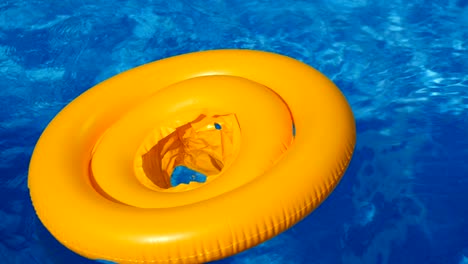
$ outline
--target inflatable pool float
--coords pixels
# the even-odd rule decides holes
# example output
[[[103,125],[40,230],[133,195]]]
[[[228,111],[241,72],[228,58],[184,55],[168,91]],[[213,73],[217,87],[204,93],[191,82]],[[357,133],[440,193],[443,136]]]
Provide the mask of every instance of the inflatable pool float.
[[[200,263],[220,259],[248,249],[284,231],[312,212],[335,188],[349,164],[355,144],[355,124],[351,109],[342,93],[330,80],[313,68],[289,57],[267,52],[247,50],[212,50],[181,55],[146,64],[117,75],[88,90],[65,107],[49,124],[37,142],[30,164],[28,183],[33,204],[39,219],[55,238],[71,250],[87,258],[122,263]]]

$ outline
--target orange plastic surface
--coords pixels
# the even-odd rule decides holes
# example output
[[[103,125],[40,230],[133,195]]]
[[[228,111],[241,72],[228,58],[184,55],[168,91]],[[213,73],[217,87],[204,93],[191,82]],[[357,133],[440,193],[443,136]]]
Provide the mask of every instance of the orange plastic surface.
[[[289,57],[266,52],[247,50],[214,50],[181,55],[147,64],[120,74],[101,83],[81,95],[64,108],[50,123],[38,141],[31,160],[28,183],[33,204],[40,219],[52,234],[68,248],[86,257],[125,263],[200,263],[227,257],[254,246],[284,231],[312,212],[335,188],[349,163],[355,144],[355,125],[351,109],[339,89],[326,77],[311,67]],[[207,175],[206,182],[171,186],[171,172],[180,164]],[[291,134],[294,123],[296,135]]]

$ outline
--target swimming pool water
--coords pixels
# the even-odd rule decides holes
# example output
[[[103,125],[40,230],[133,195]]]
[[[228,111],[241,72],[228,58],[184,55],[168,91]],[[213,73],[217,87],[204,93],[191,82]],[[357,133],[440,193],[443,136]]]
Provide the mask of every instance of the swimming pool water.
[[[1,1],[0,9],[0,259],[5,263],[95,263],[70,252],[51,237],[38,220],[30,203],[27,186],[27,169],[35,143],[48,122],[71,100],[97,83],[125,70],[155,60],[192,51],[222,48],[247,48],[276,52],[296,58],[322,71],[340,87],[352,106],[357,122],[357,145],[352,162],[341,183],[328,199],[308,217],[286,232],[250,250],[215,263],[308,263],[467,263],[468,255],[468,97],[468,0],[372,1],[368,0],[270,1],[199,0],[191,1],[106,1],[102,0],[60,1],[33,0],[29,1]]]

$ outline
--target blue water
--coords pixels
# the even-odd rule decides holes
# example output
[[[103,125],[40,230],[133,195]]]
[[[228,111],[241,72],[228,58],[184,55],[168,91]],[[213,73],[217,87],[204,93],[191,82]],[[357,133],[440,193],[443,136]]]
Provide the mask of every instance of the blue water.
[[[184,166],[176,166],[173,171],[171,175],[171,186],[173,187],[177,186],[181,184],[188,184],[191,182],[197,182],[202,183],[206,182],[207,176],[199,172],[193,170]]]
[[[397,263],[468,263],[468,0],[398,1],[377,0],[267,1],[228,0],[144,1],[63,0],[0,1],[0,258],[2,263],[93,263],[70,252],[51,237],[37,219],[29,200],[27,185],[27,170],[33,147],[48,122],[71,100],[97,83],[118,73],[144,63],[185,52],[222,48],[249,48],[276,52],[294,57],[322,71],[340,87],[352,106],[357,122],[357,144],[354,157],[342,181],[333,194],[311,215],[286,232],[252,249],[216,263],[267,263],[271,264],[366,263],[378,264]]]

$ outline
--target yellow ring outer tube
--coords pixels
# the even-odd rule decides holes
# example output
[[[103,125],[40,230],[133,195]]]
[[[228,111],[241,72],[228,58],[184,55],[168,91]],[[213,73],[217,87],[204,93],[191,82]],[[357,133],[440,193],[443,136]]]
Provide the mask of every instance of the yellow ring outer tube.
[[[68,248],[84,256],[94,259],[104,259],[121,263],[197,263],[215,260],[234,254],[256,245],[287,229],[311,212],[327,197],[339,182],[351,158],[355,142],[355,126],[352,112],[346,100],[337,87],[323,75],[309,66],[288,57],[266,52],[243,50],[218,50],[192,53],[166,59],[144,65],[120,74],[101,83],[81,95],[61,111],[50,123],[38,141],[31,160],[28,183],[33,204],[40,219],[53,235]],[[90,160],[94,152],[98,150],[97,143],[105,140],[105,131],[159,90],[192,78],[211,75],[237,76],[269,88],[285,102],[293,118],[297,133],[294,140],[280,160],[262,174],[227,192],[206,197],[195,203],[176,202],[174,207],[157,208],[152,204],[133,206],[110,199],[97,191],[90,179]],[[171,193],[177,195],[201,192],[203,187],[185,192]],[[250,106],[251,112],[266,107],[263,103]],[[200,93],[193,99],[210,98],[210,94]],[[244,100],[249,94],[239,93],[232,95]],[[206,185],[216,183],[219,177]],[[233,168],[235,160],[226,171]],[[248,166],[245,171],[256,169]]]

